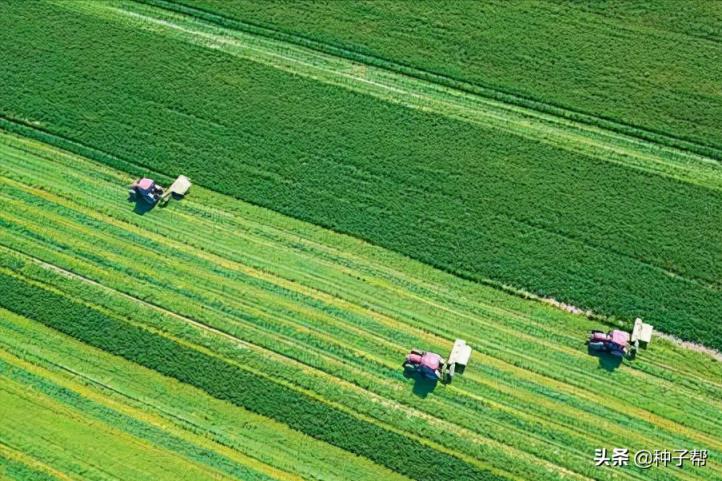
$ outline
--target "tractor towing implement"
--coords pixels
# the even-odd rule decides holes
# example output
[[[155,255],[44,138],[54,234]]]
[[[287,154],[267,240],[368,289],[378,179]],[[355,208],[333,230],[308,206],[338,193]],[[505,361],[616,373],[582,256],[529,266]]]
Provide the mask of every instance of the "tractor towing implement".
[[[165,206],[172,196],[179,197],[185,196],[192,184],[187,176],[179,175],[169,188],[165,189],[159,185],[152,179],[144,177],[133,182],[129,187],[129,199],[134,201],[141,200],[151,206],[158,204]]]
[[[640,318],[636,318],[632,333],[621,330],[613,330],[606,333],[598,330],[591,331],[587,344],[590,351],[600,353],[608,353],[614,356],[631,358],[635,357],[640,345],[647,346],[651,340],[653,330],[653,326],[642,321]]]
[[[406,357],[403,366],[406,372],[415,373],[429,380],[436,381],[440,380],[445,383],[450,383],[456,373],[462,373],[469,361],[471,354],[471,347],[466,344],[464,340],[458,339],[454,343],[450,355],[446,361],[437,353],[424,351],[417,349],[412,349]]]

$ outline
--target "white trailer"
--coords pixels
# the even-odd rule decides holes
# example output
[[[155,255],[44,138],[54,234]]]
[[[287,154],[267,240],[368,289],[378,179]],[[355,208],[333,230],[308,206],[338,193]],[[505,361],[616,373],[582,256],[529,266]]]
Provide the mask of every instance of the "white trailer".
[[[456,339],[453,346],[447,362],[447,382],[450,382],[454,375],[457,367],[465,368],[468,363],[469,362],[472,350],[470,346],[466,344],[464,340],[460,339]]]
[[[651,341],[653,330],[653,326],[649,324],[643,322],[639,317],[635,319],[634,327],[632,332],[631,339],[632,344],[638,347],[640,342],[646,343],[645,345],[650,343]]]

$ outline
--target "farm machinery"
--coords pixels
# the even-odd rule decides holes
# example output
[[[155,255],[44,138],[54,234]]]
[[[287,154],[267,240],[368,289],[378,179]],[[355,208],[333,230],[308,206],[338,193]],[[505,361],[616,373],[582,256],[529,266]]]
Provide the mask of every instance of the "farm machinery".
[[[617,357],[634,357],[641,343],[648,344],[651,340],[653,330],[653,326],[642,321],[640,318],[636,318],[632,333],[620,330],[613,330],[606,333],[597,330],[591,331],[587,344],[591,352],[599,353],[607,353]]]
[[[405,372],[416,373],[424,378],[432,381],[436,381],[440,380],[445,383],[450,383],[458,368],[461,373],[468,363],[471,353],[471,347],[466,344],[464,340],[458,339],[455,341],[450,354],[446,362],[438,353],[422,351],[418,349],[412,349],[406,357],[403,365]]]
[[[167,190],[156,183],[153,179],[147,178],[138,179],[129,186],[129,200],[141,200],[151,206],[158,204],[162,206],[166,205],[171,196],[185,196],[192,184],[186,176],[180,175],[171,185]]]

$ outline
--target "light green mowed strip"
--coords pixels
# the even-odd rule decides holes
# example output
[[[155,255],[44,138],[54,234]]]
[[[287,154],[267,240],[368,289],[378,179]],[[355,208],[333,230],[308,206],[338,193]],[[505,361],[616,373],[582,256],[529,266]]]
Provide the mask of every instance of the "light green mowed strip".
[[[708,448],[716,457],[722,449],[722,425],[717,415],[722,408],[722,370],[717,362],[659,341],[637,360],[609,373],[584,351],[582,343],[589,321],[462,281],[383,250],[197,188],[183,201],[139,217],[123,199],[125,175],[37,143],[3,135],[0,144],[0,196],[5,207],[0,215],[4,270],[43,282],[87,303],[229,359],[243,361],[248,366],[384,427],[402,432],[478,464],[519,479],[613,479],[613,475],[630,479],[721,479],[720,466],[672,472],[599,471],[590,462],[595,447],[627,446],[633,449]],[[476,349],[470,369],[450,387],[440,387],[423,399],[412,393],[412,381],[402,378],[398,365],[406,350],[414,345],[445,353],[456,335],[466,338]],[[158,396],[153,409],[176,411],[184,405],[168,396]],[[212,433],[218,410],[193,429]],[[120,381],[119,391],[130,393],[144,383]],[[287,470],[285,458],[269,456],[262,461]],[[51,361],[56,364],[76,362],[60,352]],[[81,374],[92,367],[81,363],[74,368]],[[252,456],[262,456],[263,447],[256,444]],[[36,346],[33,356],[43,356]]]

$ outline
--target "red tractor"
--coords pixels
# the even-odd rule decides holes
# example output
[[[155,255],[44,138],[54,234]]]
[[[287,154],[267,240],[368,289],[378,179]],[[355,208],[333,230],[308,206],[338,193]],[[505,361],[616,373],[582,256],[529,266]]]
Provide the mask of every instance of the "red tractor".
[[[652,325],[645,323],[637,317],[631,334],[625,331],[619,330],[612,330],[607,333],[597,330],[591,331],[587,344],[590,351],[601,353],[608,353],[618,357],[626,357],[634,358],[640,345],[647,346],[651,341],[653,329]]]
[[[162,206],[166,205],[172,195],[177,198],[185,196],[192,184],[186,176],[180,175],[167,190],[156,183],[153,179],[147,178],[138,179],[129,186],[129,199],[134,201],[140,199],[149,205],[154,207],[158,202]]]
[[[618,357],[623,357],[629,353],[630,343],[630,333],[619,330],[615,330],[605,333],[602,331],[595,330],[591,332],[587,345],[591,351],[608,353]]]
[[[135,200],[139,198],[152,206],[156,204],[162,197],[164,193],[164,189],[149,178],[142,178],[135,181],[129,188],[129,197],[131,200]]]
[[[416,372],[418,373],[427,379],[435,381],[442,379],[442,374],[444,363],[443,358],[438,354],[431,352],[425,352],[417,349],[413,349],[407,356],[403,365],[406,372]]]

